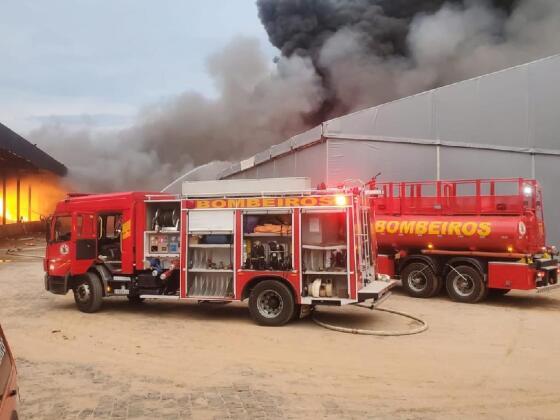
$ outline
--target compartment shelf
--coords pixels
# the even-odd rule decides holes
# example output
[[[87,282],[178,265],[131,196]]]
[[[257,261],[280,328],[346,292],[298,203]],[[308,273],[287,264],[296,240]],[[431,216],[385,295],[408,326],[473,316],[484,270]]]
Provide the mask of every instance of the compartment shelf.
[[[191,248],[207,249],[218,248],[224,248],[228,249],[234,246],[231,244],[189,244],[188,247]]]
[[[347,248],[346,244],[341,244],[339,245],[327,245],[323,246],[315,245],[302,245],[303,250],[304,249],[311,250],[330,250],[347,249]]]
[[[271,233],[245,233],[244,236],[247,237],[272,237],[276,238],[279,237],[283,237],[291,240],[292,236],[291,234]]]
[[[149,253],[145,254],[145,257],[154,258],[179,258],[180,254],[179,252],[171,254],[167,253],[165,254]]]
[[[345,276],[348,275],[348,272],[344,271],[333,271],[335,272],[327,271],[305,271],[304,270],[303,275],[341,275]]]
[[[194,273],[233,273],[233,269],[213,269],[195,268],[190,268],[192,269],[187,269],[187,272]]]

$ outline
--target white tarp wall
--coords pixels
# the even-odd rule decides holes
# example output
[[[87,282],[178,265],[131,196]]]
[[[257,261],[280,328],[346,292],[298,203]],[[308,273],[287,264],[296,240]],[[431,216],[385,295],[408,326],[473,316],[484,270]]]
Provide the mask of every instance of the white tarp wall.
[[[238,164],[223,173],[222,177],[261,177],[310,176],[313,184],[324,181],[332,185],[351,178],[368,179],[382,171],[381,180],[405,180],[516,177],[535,177],[542,183],[544,191],[545,212],[549,243],[560,244],[560,224],[556,220],[560,201],[560,130],[560,55],[423,93],[328,121],[319,127],[275,147],[283,153],[272,154],[274,147],[256,156],[253,167],[243,172]]]

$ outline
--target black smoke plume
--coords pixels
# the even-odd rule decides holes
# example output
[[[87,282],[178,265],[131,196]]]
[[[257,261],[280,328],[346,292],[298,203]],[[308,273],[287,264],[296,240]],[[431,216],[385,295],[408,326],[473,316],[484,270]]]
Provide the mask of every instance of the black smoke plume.
[[[352,68],[353,73],[356,69],[375,72],[378,64],[390,62],[402,65],[412,57],[414,53],[409,42],[412,25],[415,18],[432,15],[446,6],[462,11],[475,6],[486,7],[488,12],[509,16],[518,0],[495,0],[488,2],[465,0],[257,0],[259,15],[273,45],[279,49],[284,57],[291,57],[295,55],[311,59],[317,73],[321,76],[323,85],[326,91],[325,99],[315,119],[319,120],[351,110],[366,103],[349,103],[343,98],[339,98],[336,91],[338,82],[332,79],[342,76],[337,68],[348,66]],[[341,50],[336,53],[337,57],[333,62],[324,51],[331,41]],[[503,36],[503,27],[499,25],[492,29],[497,36]],[[337,37],[347,39],[339,43],[335,42]],[[391,99],[389,95],[379,95],[380,98]],[[347,80],[342,85],[348,86]],[[366,83],[362,88],[368,88]]]

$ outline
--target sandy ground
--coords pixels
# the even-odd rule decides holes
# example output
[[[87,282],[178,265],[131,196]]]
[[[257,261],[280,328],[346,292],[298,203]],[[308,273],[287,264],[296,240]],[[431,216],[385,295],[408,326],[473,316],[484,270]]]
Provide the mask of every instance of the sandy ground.
[[[429,331],[415,336],[388,338],[349,335],[324,330],[306,319],[278,329],[253,325],[243,304],[210,307],[191,303],[149,301],[136,308],[121,298],[107,300],[102,312],[90,315],[76,311],[71,293],[64,297],[47,294],[43,288],[41,260],[20,259],[0,265],[0,320],[16,356],[19,369],[22,419],[125,418],[388,418],[395,419],[492,418],[560,418],[560,293],[543,295],[517,293],[476,305],[455,304],[443,297],[430,300],[414,300],[396,292],[383,306],[413,313],[429,321]],[[341,309],[321,309],[323,319],[354,327],[390,329],[409,328],[409,322],[389,314],[348,307]]]

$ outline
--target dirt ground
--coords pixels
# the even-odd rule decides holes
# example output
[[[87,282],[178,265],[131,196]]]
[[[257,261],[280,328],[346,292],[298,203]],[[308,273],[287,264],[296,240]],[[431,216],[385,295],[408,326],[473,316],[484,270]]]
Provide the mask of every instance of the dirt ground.
[[[76,311],[72,295],[56,296],[44,292],[41,260],[29,258],[5,257],[0,249],[0,257],[13,260],[0,263],[0,319],[17,359],[20,382],[22,419],[142,418],[147,419],[212,418],[371,418],[411,419],[476,418],[559,418],[560,407],[560,293],[543,295],[516,293],[476,305],[455,304],[444,297],[428,300],[415,300],[396,292],[383,306],[413,313],[428,321],[430,329],[421,335],[390,338],[350,335],[321,329],[308,318],[281,328],[265,328],[252,324],[245,305],[206,306],[193,303],[150,301],[136,308],[120,297],[106,301],[101,313],[88,315]],[[349,307],[320,310],[322,318],[346,326],[381,329],[410,329],[410,322],[390,314]]]

